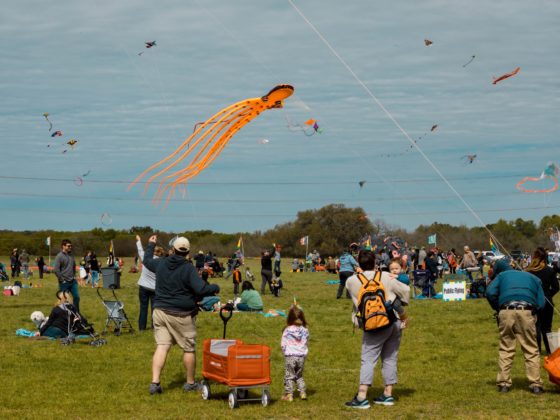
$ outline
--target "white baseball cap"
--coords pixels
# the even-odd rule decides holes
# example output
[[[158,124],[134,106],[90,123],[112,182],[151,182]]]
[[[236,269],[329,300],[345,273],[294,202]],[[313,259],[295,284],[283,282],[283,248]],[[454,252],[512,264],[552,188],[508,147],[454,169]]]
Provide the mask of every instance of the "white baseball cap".
[[[173,243],[173,248],[176,250],[180,252],[188,252],[190,249],[190,243],[188,239],[184,237],[178,237]]]

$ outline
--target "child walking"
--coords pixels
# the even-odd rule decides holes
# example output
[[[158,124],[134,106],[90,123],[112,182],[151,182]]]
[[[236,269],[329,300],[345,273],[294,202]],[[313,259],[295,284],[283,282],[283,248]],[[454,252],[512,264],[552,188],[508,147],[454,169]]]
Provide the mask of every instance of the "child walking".
[[[304,364],[308,351],[307,343],[309,338],[309,333],[303,311],[296,305],[292,305],[289,311],[287,321],[287,325],[284,330],[281,341],[281,346],[285,359],[284,392],[281,400],[293,402],[293,382],[295,381],[302,400],[307,400],[306,387],[303,377]]]

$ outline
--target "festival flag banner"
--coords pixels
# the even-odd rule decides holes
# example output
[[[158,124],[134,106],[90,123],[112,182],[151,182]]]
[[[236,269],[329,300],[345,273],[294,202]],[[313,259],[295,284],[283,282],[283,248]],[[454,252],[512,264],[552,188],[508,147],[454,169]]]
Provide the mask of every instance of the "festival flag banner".
[[[305,236],[301,238],[300,239],[299,241],[300,245],[308,245],[309,241],[309,236]]]
[[[491,236],[489,239],[489,243],[491,251],[495,253],[497,252],[497,248],[492,240]]]
[[[437,234],[433,234],[428,237],[428,244],[433,244],[434,246],[437,242]]]
[[[46,238],[46,246],[51,246],[51,238],[50,236]]]
[[[236,247],[238,250],[242,248],[242,244],[243,244],[242,240],[242,236],[241,235],[237,243]]]

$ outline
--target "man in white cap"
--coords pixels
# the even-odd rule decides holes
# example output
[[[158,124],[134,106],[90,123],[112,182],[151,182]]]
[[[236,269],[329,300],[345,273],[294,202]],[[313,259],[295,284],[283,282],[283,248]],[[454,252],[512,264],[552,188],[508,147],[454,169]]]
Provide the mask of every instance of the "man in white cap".
[[[156,286],[153,304],[153,312],[154,334],[157,346],[152,360],[152,382],[149,389],[151,395],[162,392],[160,381],[160,375],[165,363],[167,355],[172,345],[176,344],[184,350],[183,361],[186,372],[186,381],[183,388],[186,392],[199,390],[199,385],[195,381],[196,356],[195,352],[196,336],[196,327],[195,323],[198,310],[197,302],[203,297],[217,294],[220,286],[207,284],[199,277],[194,266],[187,259],[190,248],[189,240],[181,236],[173,242],[172,254],[166,258],[153,259],[154,250],[158,236],[154,235],[150,237],[143,261],[145,267],[156,274]]]

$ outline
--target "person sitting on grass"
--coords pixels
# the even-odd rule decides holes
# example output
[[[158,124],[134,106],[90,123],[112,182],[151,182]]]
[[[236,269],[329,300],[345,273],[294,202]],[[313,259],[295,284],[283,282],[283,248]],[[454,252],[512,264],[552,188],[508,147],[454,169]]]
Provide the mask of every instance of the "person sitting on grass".
[[[263,304],[262,299],[259,293],[254,288],[251,282],[245,280],[242,284],[242,292],[240,297],[241,301],[237,305],[237,310],[241,311],[245,311],[258,312],[263,310]]]
[[[58,291],[56,294],[58,300],[51,312],[46,323],[40,328],[40,335],[53,338],[62,338],[66,337],[75,329],[74,324],[79,323],[80,320],[85,321],[78,313],[76,308],[73,304],[73,297],[70,291]]]

